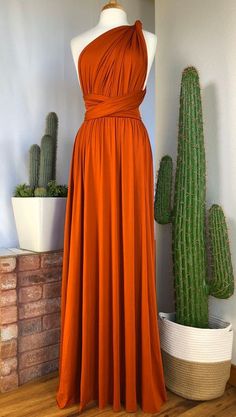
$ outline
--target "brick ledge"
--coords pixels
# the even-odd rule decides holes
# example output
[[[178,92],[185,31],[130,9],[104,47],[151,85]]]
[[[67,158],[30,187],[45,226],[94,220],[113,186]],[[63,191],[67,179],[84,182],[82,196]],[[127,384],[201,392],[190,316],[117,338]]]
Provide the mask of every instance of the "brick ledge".
[[[27,382],[49,373],[58,369],[60,326],[60,307],[61,279],[63,256],[63,250],[59,250],[47,252],[36,252],[15,248],[2,248],[0,258],[0,376],[0,393],[10,391]]]

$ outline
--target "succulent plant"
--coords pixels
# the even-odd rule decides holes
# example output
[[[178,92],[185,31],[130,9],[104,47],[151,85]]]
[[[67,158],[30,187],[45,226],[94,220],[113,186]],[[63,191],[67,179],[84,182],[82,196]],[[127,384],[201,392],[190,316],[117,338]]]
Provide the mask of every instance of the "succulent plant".
[[[30,197],[34,196],[34,189],[29,186],[28,184],[24,183],[22,184],[18,184],[15,188],[13,194],[14,197]]]
[[[53,168],[53,161],[55,157],[54,153],[55,151],[54,141],[52,137],[49,135],[44,135],[42,138],[41,143],[40,162],[39,177],[38,186],[41,187],[46,187],[48,183],[52,178]]]
[[[51,136],[53,140],[54,150],[53,148],[52,168],[52,175],[51,179],[54,180],[56,179],[56,172],[57,152],[57,145],[58,125],[58,117],[56,113],[54,112],[49,112],[46,118],[46,123],[45,134]]]
[[[38,187],[36,188],[35,188],[34,192],[34,196],[37,197],[46,197],[47,195],[47,189],[44,187]]]
[[[52,180],[56,180],[56,170],[57,148],[58,121],[57,114],[54,112],[49,112],[46,118],[46,122],[45,133],[41,140],[41,147],[37,144],[32,145],[29,150],[29,183],[32,188],[42,187],[46,188],[49,181]]]
[[[47,187],[47,194],[48,196],[59,197],[66,197],[68,192],[68,186],[66,185],[57,185],[55,180],[50,180]]]
[[[173,210],[171,206],[172,173],[173,167],[171,156],[164,156],[161,161],[157,179],[154,204],[155,220],[161,224],[172,223],[172,246],[174,281],[176,309],[176,321],[181,324],[196,327],[208,328],[208,299],[210,295],[220,298],[228,298],[234,293],[234,278],[226,224],[224,214],[220,206],[214,204],[209,211],[209,236],[212,259],[212,278],[208,278],[207,253],[207,241],[206,206],[205,200],[206,190],[206,168],[202,111],[200,84],[197,70],[193,67],[188,67],[183,71],[181,85],[179,119],[178,147]]]
[[[56,165],[57,145],[58,123],[58,118],[56,112],[49,112],[46,118],[46,122],[45,133],[41,140],[41,147],[34,143],[29,150],[29,185],[25,184],[18,184],[13,195],[16,197],[26,197],[30,196],[45,197],[67,197],[68,189],[68,185],[60,185],[56,183]]]
[[[29,152],[29,183],[32,188],[33,188],[37,187],[39,178],[40,157],[40,146],[36,144],[34,144],[30,147]]]

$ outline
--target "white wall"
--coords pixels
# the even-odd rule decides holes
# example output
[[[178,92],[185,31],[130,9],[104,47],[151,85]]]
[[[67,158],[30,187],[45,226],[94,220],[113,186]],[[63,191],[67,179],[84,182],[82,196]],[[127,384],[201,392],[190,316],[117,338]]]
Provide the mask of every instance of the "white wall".
[[[72,37],[96,25],[103,1],[87,0],[0,0],[0,55],[1,59],[0,72],[0,183],[0,247],[18,247],[18,242],[10,199],[16,184],[28,181],[28,149],[34,142],[39,144],[44,131],[45,119],[48,112],[55,111],[59,117],[57,179],[58,183],[67,183],[72,147],[76,133],[83,119],[84,111],[84,105],[70,48],[70,41]],[[136,19],[142,19],[144,29],[154,32],[154,0],[127,0],[122,2],[127,12],[129,23],[133,24]],[[150,141],[154,143],[154,64],[147,85],[147,93],[141,108],[143,118],[150,135]]]
[[[158,38],[158,47],[156,63],[156,150],[156,165],[165,153],[171,154],[175,161],[176,156],[179,95],[181,72],[186,66],[193,65],[199,70],[202,92],[207,163],[207,201],[208,207],[213,203],[218,203],[222,205],[227,217],[233,262],[236,275],[236,194],[235,190],[236,176],[236,52],[235,44],[236,34],[236,0],[156,0],[156,31]],[[158,290],[159,308],[166,311],[173,309],[173,294],[170,246],[170,227],[157,225],[158,245]],[[210,299],[210,310],[220,316],[231,321],[236,329],[236,293],[230,300],[220,300]],[[235,338],[233,361],[236,365],[236,336]]]

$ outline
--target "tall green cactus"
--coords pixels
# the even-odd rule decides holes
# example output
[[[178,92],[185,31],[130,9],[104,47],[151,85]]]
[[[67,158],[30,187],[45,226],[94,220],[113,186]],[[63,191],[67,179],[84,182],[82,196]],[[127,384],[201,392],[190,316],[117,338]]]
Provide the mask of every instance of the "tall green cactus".
[[[41,143],[40,162],[39,179],[38,183],[39,187],[47,187],[48,182],[52,179],[53,167],[54,153],[55,149],[54,142],[53,138],[49,135],[44,135],[42,138]]]
[[[30,147],[29,152],[29,183],[31,188],[33,188],[37,187],[38,183],[39,176],[40,158],[40,146],[36,144],[34,144]]]
[[[231,296],[234,290],[234,279],[226,226],[223,212],[221,208],[215,205],[210,209],[209,220],[209,233],[213,267],[213,278],[208,279],[207,257],[206,206],[205,200],[206,190],[206,169],[202,112],[201,95],[198,72],[194,67],[188,67],[183,71],[181,84],[180,101],[178,145],[173,211],[171,210],[172,159],[167,155],[161,160],[156,187],[154,207],[155,211],[155,218],[160,224],[172,223],[172,246],[174,282],[176,300],[176,321],[181,324],[196,327],[208,328],[208,299],[210,295],[220,298],[227,298]]]
[[[54,112],[49,112],[46,118],[46,122],[45,135],[49,135],[53,138],[54,148],[53,154],[53,158],[52,165],[53,163],[52,172],[52,178],[50,179],[55,180],[56,178],[56,169],[57,149],[57,145],[58,125],[58,118],[56,113]]]

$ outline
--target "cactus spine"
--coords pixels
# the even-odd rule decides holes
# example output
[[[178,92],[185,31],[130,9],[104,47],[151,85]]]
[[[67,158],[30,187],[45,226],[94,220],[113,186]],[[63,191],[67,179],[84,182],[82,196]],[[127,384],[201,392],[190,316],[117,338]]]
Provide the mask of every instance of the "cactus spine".
[[[211,207],[209,218],[210,235],[213,261],[213,271],[214,275],[209,282],[208,278],[207,257],[206,210],[205,206],[206,182],[206,169],[202,110],[200,86],[198,73],[194,67],[188,67],[183,71],[181,85],[180,100],[179,123],[178,146],[173,209],[170,212],[171,190],[171,179],[172,171],[170,157],[165,156],[161,162],[156,187],[154,208],[156,220],[161,224],[172,222],[172,242],[173,270],[175,279],[176,313],[176,321],[180,324],[203,328],[208,327],[208,298],[210,294],[220,298],[228,298],[234,292],[234,279],[227,235],[227,230],[222,209]]]

